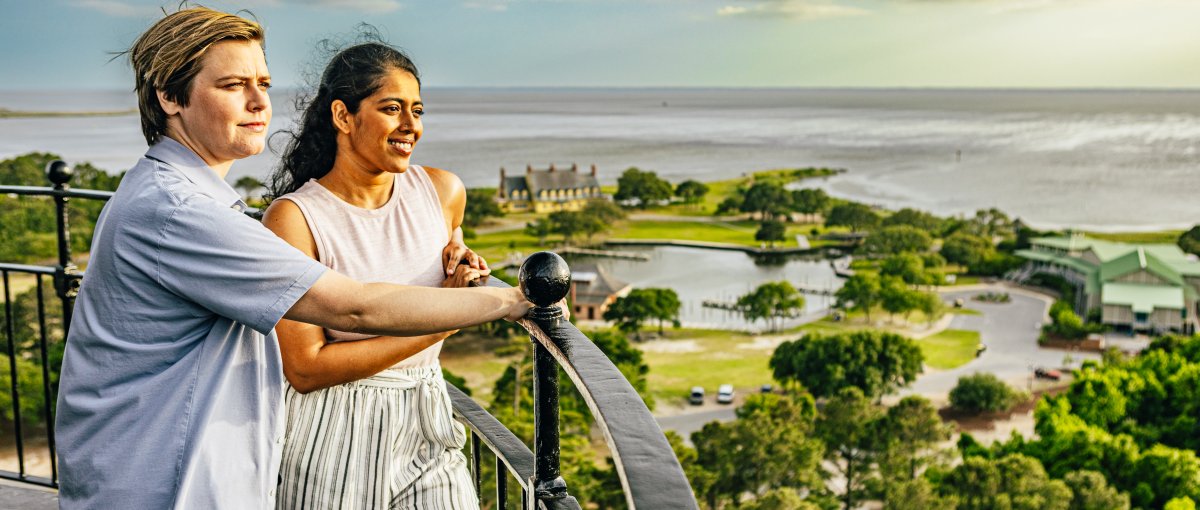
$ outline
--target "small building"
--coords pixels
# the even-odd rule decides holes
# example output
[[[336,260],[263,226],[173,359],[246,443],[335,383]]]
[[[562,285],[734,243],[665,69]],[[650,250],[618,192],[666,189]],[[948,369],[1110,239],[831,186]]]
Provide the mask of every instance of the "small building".
[[[1078,234],[1031,239],[1031,248],[1015,252],[1029,261],[1021,271],[1020,280],[1038,273],[1058,275],[1076,288],[1075,311],[1084,317],[1090,311],[1098,310],[1101,322],[1125,330],[1157,333],[1174,332],[1189,334],[1196,332],[1200,323],[1200,263],[1173,244],[1129,244],[1092,239]]]
[[[579,173],[577,165],[573,164],[568,168],[558,168],[552,163],[548,169],[535,169],[528,164],[523,175],[508,176],[504,168],[500,168],[500,181],[497,198],[502,209],[506,212],[535,212],[540,213],[564,210],[580,211],[589,199],[604,198],[596,177],[597,171],[595,165],[591,165],[590,173]]]
[[[609,305],[619,297],[627,295],[631,291],[632,286],[609,275],[602,267],[592,264],[578,264],[572,268],[572,283],[569,295],[570,300],[573,305],[573,314],[577,320],[601,320]]]

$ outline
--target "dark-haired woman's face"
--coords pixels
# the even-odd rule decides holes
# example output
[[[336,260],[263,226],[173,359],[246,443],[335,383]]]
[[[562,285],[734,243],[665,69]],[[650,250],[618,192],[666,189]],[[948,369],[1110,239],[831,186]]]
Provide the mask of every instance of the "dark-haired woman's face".
[[[391,70],[381,79],[379,88],[360,103],[358,111],[354,116],[352,131],[350,135],[350,150],[354,151],[353,157],[371,169],[397,173],[404,173],[409,166],[413,150],[423,131],[421,119],[423,112],[419,82],[409,73],[402,70]]]

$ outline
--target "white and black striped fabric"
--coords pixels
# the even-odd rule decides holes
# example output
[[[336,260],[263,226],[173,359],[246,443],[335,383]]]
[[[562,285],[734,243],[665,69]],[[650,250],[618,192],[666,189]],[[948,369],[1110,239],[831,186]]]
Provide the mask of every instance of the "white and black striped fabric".
[[[305,394],[288,387],[286,397],[288,420],[276,507],[281,510],[308,509],[370,510],[379,509],[478,509],[478,502],[462,448],[466,437],[463,426],[454,420],[440,366],[386,371],[369,378]]]

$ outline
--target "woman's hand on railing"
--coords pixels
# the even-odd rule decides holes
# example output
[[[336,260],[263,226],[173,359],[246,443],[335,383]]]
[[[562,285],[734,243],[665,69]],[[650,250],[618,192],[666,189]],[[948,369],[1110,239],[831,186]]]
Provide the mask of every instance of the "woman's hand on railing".
[[[445,269],[448,278],[453,276],[459,266],[464,264],[472,268],[485,271],[490,270],[485,259],[466,246],[463,242],[453,238],[443,249],[441,255],[442,265]]]
[[[455,267],[453,273],[444,280],[441,286],[445,288],[461,288],[471,286],[477,286],[472,283],[485,277],[490,274],[490,269],[482,269],[463,263]]]

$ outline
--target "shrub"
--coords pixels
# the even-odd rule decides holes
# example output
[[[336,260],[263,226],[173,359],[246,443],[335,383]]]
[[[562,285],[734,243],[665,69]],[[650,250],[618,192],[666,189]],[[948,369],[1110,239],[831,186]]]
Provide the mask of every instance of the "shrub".
[[[951,390],[949,397],[951,405],[955,408],[968,413],[979,413],[987,411],[995,412],[1008,410],[1022,398],[1022,394],[1006,384],[993,374],[987,373],[978,373],[960,378],[956,386]]]

